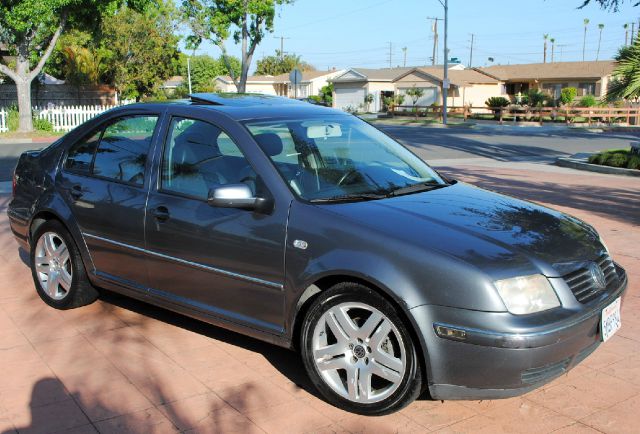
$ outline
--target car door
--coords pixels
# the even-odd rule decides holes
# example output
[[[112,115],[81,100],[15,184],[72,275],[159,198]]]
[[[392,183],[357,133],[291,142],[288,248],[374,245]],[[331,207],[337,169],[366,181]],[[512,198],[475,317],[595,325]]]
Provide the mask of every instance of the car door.
[[[216,317],[276,334],[282,332],[284,303],[283,285],[284,277],[284,253],[287,217],[290,201],[273,195],[234,139],[222,129],[220,122],[227,122],[226,127],[243,131],[237,124],[227,120],[210,121],[211,117],[193,117],[191,112],[184,111],[183,115],[175,115],[169,119],[163,150],[157,161],[158,170],[153,172],[158,176],[148,198],[146,232],[149,276],[152,295]],[[220,186],[239,183],[248,184],[259,197],[271,197],[276,204],[270,214],[241,209],[215,207],[207,203],[209,190]]]
[[[109,120],[80,139],[69,148],[57,180],[58,187],[71,209],[79,225],[93,262],[96,274],[102,278],[144,291],[147,285],[146,263],[140,252],[144,247],[144,214],[149,182],[146,175],[150,163],[147,158],[150,154],[159,115],[146,113],[119,116]]]

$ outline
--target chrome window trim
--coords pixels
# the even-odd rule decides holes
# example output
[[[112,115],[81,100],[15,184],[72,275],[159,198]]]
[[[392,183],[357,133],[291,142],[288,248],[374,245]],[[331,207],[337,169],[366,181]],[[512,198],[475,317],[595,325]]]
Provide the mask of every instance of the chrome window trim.
[[[88,233],[82,232],[83,236],[94,239],[129,249],[179,263],[196,268],[201,269],[222,275],[259,284],[268,287],[283,290],[283,285],[278,283],[273,282],[241,274],[217,268],[171,256],[149,250],[131,245]]]

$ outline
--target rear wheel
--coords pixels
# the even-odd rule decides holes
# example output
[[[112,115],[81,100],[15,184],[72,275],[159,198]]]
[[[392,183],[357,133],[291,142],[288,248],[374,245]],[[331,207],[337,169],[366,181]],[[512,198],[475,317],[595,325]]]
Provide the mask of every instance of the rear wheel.
[[[419,395],[422,385],[421,372],[415,347],[410,333],[389,302],[367,287],[351,283],[341,283],[319,295],[310,307],[303,326],[300,346],[306,369],[314,384],[326,399],[337,406],[353,412],[369,415],[382,415],[398,410],[413,401]]]
[[[77,307],[91,303],[98,297],[98,292],[89,282],[78,248],[68,232],[60,222],[51,219],[38,227],[33,238],[35,242],[31,248],[31,266],[33,278],[39,296],[50,306],[60,309],[67,309]]]

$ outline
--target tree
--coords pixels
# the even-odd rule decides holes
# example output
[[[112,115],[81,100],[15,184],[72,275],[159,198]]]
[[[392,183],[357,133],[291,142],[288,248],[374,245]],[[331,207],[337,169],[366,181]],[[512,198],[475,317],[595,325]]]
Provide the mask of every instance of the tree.
[[[569,105],[573,102],[577,95],[577,89],[574,87],[561,88],[560,101],[563,105]]]
[[[625,0],[584,0],[583,4],[578,8],[583,8],[588,5],[592,2],[599,4],[602,9],[609,10],[615,12],[619,11],[619,6],[623,4]],[[640,5],[640,1],[634,0],[630,0],[634,7]]]
[[[623,27],[625,30],[625,46],[628,45],[628,30],[629,24],[627,23],[626,22],[623,26]]]
[[[596,61],[599,59],[600,48],[601,46],[602,32],[604,28],[604,24],[598,24],[599,32],[598,46],[597,50]]]
[[[544,41],[543,58],[543,63],[546,63],[547,55],[547,41],[549,36],[548,34],[544,34],[543,37]]]
[[[51,55],[58,40],[65,30],[72,28],[93,28],[107,12],[113,11],[114,7],[125,2],[124,0],[11,0],[0,2],[0,45],[9,51],[11,55],[0,59],[0,72],[8,76],[16,85],[19,113],[19,131],[33,131],[31,100],[31,84],[38,75]],[[132,0],[132,5],[139,7],[144,0]]]
[[[419,88],[414,85],[414,86],[410,88],[404,93],[411,98],[414,112],[416,120],[417,120],[418,116],[416,105],[418,101],[424,94],[424,90],[423,88]]]
[[[243,94],[246,90],[246,82],[250,65],[256,48],[262,40],[266,31],[272,33],[276,6],[290,3],[294,0],[182,0],[182,10],[192,33],[188,40],[190,46],[195,47],[199,46],[203,40],[210,40],[222,50],[222,56],[227,65],[238,92]],[[235,43],[241,43],[241,70],[239,76],[233,71],[226,48],[225,41],[232,35]]]
[[[329,84],[322,87],[319,92],[319,95],[323,101],[328,105],[326,106],[332,107],[333,105],[333,95],[334,87],[333,83],[329,83]]]
[[[367,112],[369,112],[370,106],[370,105],[374,100],[374,95],[369,93],[364,96],[364,98],[365,108]]]
[[[582,61],[585,61],[585,56],[586,40],[587,30],[589,22],[589,19],[585,18],[583,21],[584,25],[583,48],[582,51]]]
[[[551,63],[555,62],[554,61],[555,43],[555,38],[550,38],[549,40],[551,43]]]
[[[311,65],[302,60],[300,55],[288,54],[283,55],[279,50],[276,50],[276,55],[266,56],[257,61],[256,74],[259,75],[277,75],[290,72],[296,68],[302,71],[311,71],[316,69]]]
[[[127,6],[123,6],[114,14],[105,19],[102,26],[102,44],[106,52],[109,63],[109,78],[123,98],[132,98],[139,99],[152,93],[162,81],[171,75],[173,62],[178,58],[178,38],[175,34],[176,27],[175,10],[170,0],[164,0],[155,5],[145,8],[139,12]]]
[[[629,46],[625,46],[621,48],[615,58],[618,63],[612,74],[613,78],[609,83],[605,98],[609,103],[621,99],[631,99],[637,101],[640,96],[640,38],[637,38],[633,44]]]
[[[190,57],[190,67],[192,87],[192,92],[211,92],[215,91],[215,77],[226,75],[231,75],[228,69],[225,61],[221,57],[216,59],[208,55],[197,55]],[[186,81],[188,72],[187,69],[187,57],[185,56],[182,60],[177,73],[185,78],[184,86],[188,86]],[[237,57],[230,56],[228,60],[235,74],[239,74],[241,66],[240,61]],[[188,91],[188,87],[185,92],[180,92],[186,94]]]

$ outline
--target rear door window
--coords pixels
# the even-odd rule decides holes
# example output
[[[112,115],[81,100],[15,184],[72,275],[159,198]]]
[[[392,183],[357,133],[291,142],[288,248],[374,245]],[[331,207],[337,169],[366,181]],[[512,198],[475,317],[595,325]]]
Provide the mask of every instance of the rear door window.
[[[101,130],[75,143],[69,150],[65,163],[64,168],[70,171],[87,174],[90,172],[91,166],[95,152],[101,136],[102,130]]]
[[[152,137],[157,123],[158,116],[131,116],[123,118],[111,124],[105,129],[96,152],[92,173],[97,176],[136,185],[143,185],[146,163]]]

